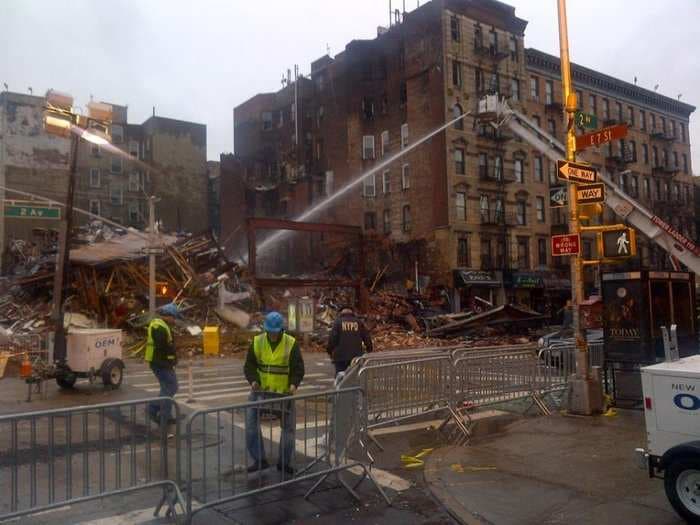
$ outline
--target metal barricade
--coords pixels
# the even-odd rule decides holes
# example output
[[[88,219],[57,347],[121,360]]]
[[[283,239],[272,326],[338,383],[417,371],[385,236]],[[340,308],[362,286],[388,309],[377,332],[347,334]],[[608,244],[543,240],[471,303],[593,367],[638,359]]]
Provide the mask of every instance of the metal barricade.
[[[357,371],[359,383],[366,395],[369,430],[432,413],[444,410],[449,406],[452,380],[451,363],[449,355],[364,366]]]
[[[506,352],[486,352],[458,357],[453,364],[454,397],[453,398],[454,406],[458,408],[465,405],[472,407],[479,407],[529,397],[536,391],[538,368],[537,356],[532,349]]]
[[[155,422],[150,419],[148,407],[151,403],[170,404],[174,407],[174,414],[179,415],[178,405],[171,398],[153,398],[149,399],[0,416],[0,519],[4,520],[105,497],[158,487],[163,488],[163,497],[155,512],[167,505],[169,514],[177,514],[176,503],[180,504],[184,513],[184,501],[176,481],[180,475],[179,447],[180,443],[178,431],[169,442],[166,421]]]
[[[453,361],[466,355],[470,356],[475,355],[507,354],[519,351],[536,351],[536,346],[532,344],[521,344],[523,345],[499,346],[473,347],[461,346],[451,351],[451,354]]]
[[[360,499],[352,487],[342,476],[343,471],[351,470],[372,481],[388,503],[387,497],[371,475],[362,437],[366,415],[361,408],[362,391],[358,387],[289,397],[277,397],[194,412],[186,423],[186,486],[188,519],[204,509],[304,482],[315,481],[304,496],[309,497],[329,475],[336,475],[339,481],[355,498]],[[266,467],[249,472],[247,466],[261,463],[264,457],[267,463]],[[295,468],[295,472],[284,470],[287,466]],[[195,499],[200,503],[194,508]]]
[[[390,350],[368,353],[353,359],[353,363],[363,366],[368,365],[391,363],[424,358],[429,358],[449,353],[459,348],[462,348],[462,344],[458,346],[438,347],[434,347],[414,349],[406,349]]]

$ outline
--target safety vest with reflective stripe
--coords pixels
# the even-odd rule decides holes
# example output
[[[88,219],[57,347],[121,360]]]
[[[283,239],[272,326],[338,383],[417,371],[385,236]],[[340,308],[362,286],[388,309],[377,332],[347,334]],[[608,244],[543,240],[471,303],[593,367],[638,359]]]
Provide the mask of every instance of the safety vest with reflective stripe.
[[[154,357],[154,342],[152,332],[154,328],[162,328],[166,329],[168,342],[172,344],[172,335],[169,327],[167,323],[161,319],[155,317],[149,324],[147,331],[147,338],[145,354],[144,358],[146,362],[152,362]],[[168,355],[166,359],[175,359],[175,355]]]
[[[261,390],[266,391],[284,394],[289,393],[289,387],[290,355],[295,343],[295,338],[285,333],[273,351],[266,334],[257,335],[254,339],[254,353],[256,358]]]

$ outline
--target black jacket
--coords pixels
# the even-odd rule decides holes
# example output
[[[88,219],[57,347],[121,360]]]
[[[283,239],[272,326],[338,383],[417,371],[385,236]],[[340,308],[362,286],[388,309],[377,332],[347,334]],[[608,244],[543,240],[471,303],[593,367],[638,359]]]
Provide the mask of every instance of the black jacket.
[[[301,384],[305,373],[304,363],[298,341],[296,341],[290,353],[289,374],[289,379],[290,385],[297,387]],[[259,376],[257,359],[254,350],[254,342],[251,342],[246,358],[244,369],[244,374],[248,382],[252,384],[254,382],[261,383]],[[273,344],[271,343],[274,352],[276,350]]]
[[[363,342],[366,352],[372,352],[373,348],[370,335],[363,322],[353,314],[342,314],[334,323],[329,339],[327,350],[333,362],[339,362],[350,361],[354,358],[363,354]]]

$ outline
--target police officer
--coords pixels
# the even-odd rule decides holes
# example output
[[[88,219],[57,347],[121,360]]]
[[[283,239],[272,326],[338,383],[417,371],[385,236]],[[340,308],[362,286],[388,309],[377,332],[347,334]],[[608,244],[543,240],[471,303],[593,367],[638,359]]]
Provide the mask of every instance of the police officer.
[[[341,311],[339,316],[334,323],[329,339],[327,351],[335,367],[336,375],[341,372],[345,371],[351,363],[352,359],[363,354],[363,343],[365,352],[372,352],[373,349],[371,337],[363,322],[355,315],[351,307],[346,306]]]
[[[175,368],[177,361],[176,351],[170,327],[162,317],[156,317],[150,321],[147,330],[147,338],[145,354],[145,360],[149,365],[160,385],[160,397],[174,397],[178,390],[178,383]],[[176,423],[172,415],[172,403],[161,402],[149,404],[149,417],[158,424],[163,417],[167,423]]]
[[[263,326],[265,333],[255,336],[247,354],[244,370],[245,377],[251,386],[251,393],[249,398],[251,402],[277,398],[285,398],[295,393],[304,377],[304,363],[298,343],[294,337],[284,332],[284,320],[280,313],[273,311],[266,316]],[[277,465],[277,469],[283,472],[283,476],[294,476],[294,468],[290,465],[294,451],[296,419],[293,400],[286,399],[278,403],[248,408],[246,412],[246,442],[248,451],[254,462],[248,469],[249,473],[269,468],[265,453],[260,425],[260,412],[270,410],[280,417],[281,435]]]

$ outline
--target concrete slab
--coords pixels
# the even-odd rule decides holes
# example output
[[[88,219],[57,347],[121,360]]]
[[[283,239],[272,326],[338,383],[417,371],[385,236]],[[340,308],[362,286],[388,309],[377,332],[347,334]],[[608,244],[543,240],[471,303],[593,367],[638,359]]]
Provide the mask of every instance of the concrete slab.
[[[633,449],[644,444],[645,432],[642,412],[620,410],[617,417],[570,417],[556,416],[527,419],[511,424],[503,434],[482,439],[467,447],[451,447],[438,450],[427,459],[425,477],[434,495],[448,507],[453,515],[463,523],[474,524],[613,524],[634,523],[639,524],[674,525],[683,523],[666,501],[661,481],[649,479],[645,472],[637,468],[633,459]]]

